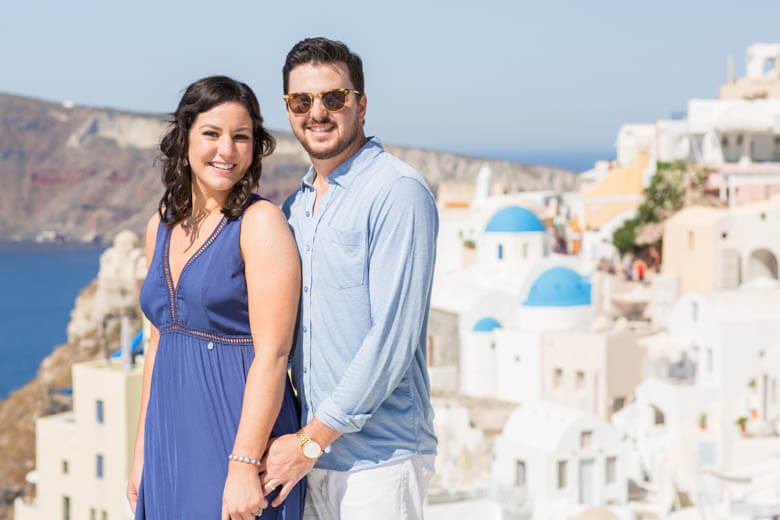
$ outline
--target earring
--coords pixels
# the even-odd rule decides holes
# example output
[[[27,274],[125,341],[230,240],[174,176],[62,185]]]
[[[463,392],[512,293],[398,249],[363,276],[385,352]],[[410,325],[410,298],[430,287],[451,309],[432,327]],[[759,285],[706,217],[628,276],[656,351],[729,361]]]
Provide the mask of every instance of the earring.
[[[189,163],[187,158],[184,158],[182,162],[185,168],[189,166]]]

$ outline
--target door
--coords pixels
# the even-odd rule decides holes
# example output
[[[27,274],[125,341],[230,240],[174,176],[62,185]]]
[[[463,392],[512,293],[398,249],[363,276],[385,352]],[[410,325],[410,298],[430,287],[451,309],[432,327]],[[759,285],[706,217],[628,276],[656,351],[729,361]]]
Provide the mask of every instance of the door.
[[[595,504],[595,464],[594,459],[586,459],[579,462],[579,503],[585,505]]]

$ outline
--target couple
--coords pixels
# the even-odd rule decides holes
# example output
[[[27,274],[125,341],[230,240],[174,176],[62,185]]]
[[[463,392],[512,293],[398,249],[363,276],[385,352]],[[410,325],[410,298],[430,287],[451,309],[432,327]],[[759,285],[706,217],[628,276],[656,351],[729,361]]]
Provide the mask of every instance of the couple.
[[[127,494],[137,519],[309,519],[422,518],[422,501],[431,477],[436,447],[426,363],[426,333],[438,221],[433,197],[417,171],[385,152],[377,139],[363,135],[366,100],[361,59],[340,42],[312,37],[293,46],[283,68],[284,97],[292,130],[310,156],[313,165],[281,210],[253,194],[261,176],[262,158],[273,152],[274,140],[264,128],[258,102],[248,86],[225,77],[208,77],[187,87],[162,143],[164,194],[146,229],[146,248],[149,270],[141,292],[141,307],[153,325],[144,367],[141,411]],[[296,394],[288,379],[289,363]]]

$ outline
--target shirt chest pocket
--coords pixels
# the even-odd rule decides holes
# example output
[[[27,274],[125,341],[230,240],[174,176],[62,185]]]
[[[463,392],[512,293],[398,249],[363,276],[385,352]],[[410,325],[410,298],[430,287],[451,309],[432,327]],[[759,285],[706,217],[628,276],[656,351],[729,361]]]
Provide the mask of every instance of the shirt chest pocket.
[[[365,233],[358,231],[348,231],[330,227],[322,233],[314,260],[316,264],[315,268],[321,279],[331,286],[341,289],[345,289],[363,285],[365,281],[365,262],[366,252]]]

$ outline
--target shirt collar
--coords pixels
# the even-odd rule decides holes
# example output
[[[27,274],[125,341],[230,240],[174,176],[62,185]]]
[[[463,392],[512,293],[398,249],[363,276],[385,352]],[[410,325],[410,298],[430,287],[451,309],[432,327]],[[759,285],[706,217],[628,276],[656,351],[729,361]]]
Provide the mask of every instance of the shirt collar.
[[[371,135],[357,152],[342,163],[328,175],[327,179],[329,184],[335,184],[347,189],[352,182],[376,156],[383,152],[383,147],[379,139]],[[315,171],[312,164],[302,181],[305,186],[313,187],[312,183],[315,175]]]

